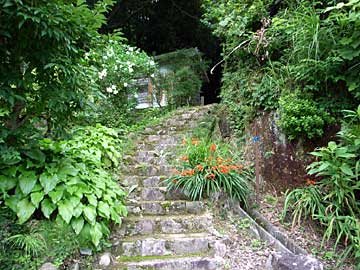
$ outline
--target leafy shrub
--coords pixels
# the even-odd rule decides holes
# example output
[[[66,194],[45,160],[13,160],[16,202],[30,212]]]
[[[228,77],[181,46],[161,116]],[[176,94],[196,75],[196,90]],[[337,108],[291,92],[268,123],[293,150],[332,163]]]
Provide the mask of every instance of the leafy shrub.
[[[167,185],[169,189],[175,189],[182,188],[191,199],[196,200],[200,199],[213,193],[222,191],[226,193],[231,197],[241,201],[247,208],[248,204],[248,197],[250,193],[250,183],[252,179],[252,175],[250,170],[242,165],[236,165],[233,160],[229,158],[225,158],[227,152],[223,149],[218,149],[216,145],[207,141],[201,141],[195,138],[183,142],[187,145],[184,157],[181,158],[182,164],[178,170],[174,170],[174,174],[166,180]]]
[[[279,103],[280,105],[279,109],[281,116],[279,123],[281,128],[286,134],[291,141],[297,138],[302,138],[311,139],[319,137],[323,135],[324,129],[329,123],[333,122],[334,119],[322,108],[318,104],[312,100],[301,97],[295,94],[290,94],[281,97]]]
[[[78,128],[74,130],[72,139],[65,141],[54,141],[50,139],[44,139],[39,142],[39,148],[33,148],[23,152],[16,164],[2,165],[0,188],[6,205],[16,213],[20,224],[26,222],[36,211],[40,213],[46,218],[53,218],[71,225],[76,234],[80,234],[85,238],[91,240],[94,245],[98,246],[100,239],[109,234],[108,226],[110,221],[121,224],[121,216],[128,214],[123,200],[125,195],[111,175],[106,169],[118,165],[119,159],[118,147],[119,141],[117,134],[114,130],[98,125],[93,127]]]
[[[311,217],[325,227],[324,240],[328,240],[333,236],[335,239],[334,250],[340,241],[343,241],[346,248],[340,257],[344,258],[353,255],[356,259],[360,259],[360,229],[359,220],[360,216],[359,195],[360,187],[359,183],[360,161],[360,131],[359,127],[360,121],[360,105],[357,111],[347,111],[345,115],[351,119],[350,123],[345,123],[339,135],[342,142],[338,144],[335,142],[329,142],[327,147],[323,147],[310,154],[318,158],[318,161],[312,163],[308,168],[308,173],[314,175],[320,179],[317,183],[313,180],[307,182],[312,186],[293,190],[287,196],[284,208],[285,213],[289,208],[293,208],[293,213],[294,223],[306,217]]]

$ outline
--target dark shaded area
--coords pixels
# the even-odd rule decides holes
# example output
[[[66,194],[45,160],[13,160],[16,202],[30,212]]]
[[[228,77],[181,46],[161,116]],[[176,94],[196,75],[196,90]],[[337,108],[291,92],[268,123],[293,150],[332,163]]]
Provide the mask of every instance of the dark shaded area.
[[[122,31],[131,44],[140,48],[152,55],[157,55],[185,48],[197,47],[204,55],[204,58],[209,61],[209,69],[219,61],[221,52],[220,43],[218,39],[212,35],[211,30],[205,27],[200,21],[202,15],[201,4],[201,0],[184,0],[180,1],[172,0],[119,0],[108,15],[108,24],[104,27],[101,32],[108,33],[118,30]],[[214,75],[208,74],[210,82],[204,84],[202,91],[205,96],[205,103],[219,102],[218,96],[220,92],[221,70],[219,67]],[[89,4],[95,2],[90,0]]]

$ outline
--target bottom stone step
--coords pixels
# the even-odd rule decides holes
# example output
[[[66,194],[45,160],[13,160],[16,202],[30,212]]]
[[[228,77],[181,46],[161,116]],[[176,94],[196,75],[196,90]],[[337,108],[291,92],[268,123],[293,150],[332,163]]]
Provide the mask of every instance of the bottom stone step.
[[[132,261],[124,262],[119,262],[116,268],[118,270],[224,270],[224,262],[220,259],[206,257],[196,256],[194,257],[172,258],[157,259],[145,260],[137,262],[130,262]]]

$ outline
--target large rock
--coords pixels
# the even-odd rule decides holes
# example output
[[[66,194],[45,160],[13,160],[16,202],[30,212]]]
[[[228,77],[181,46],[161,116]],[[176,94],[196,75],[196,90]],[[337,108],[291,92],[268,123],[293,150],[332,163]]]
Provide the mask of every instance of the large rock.
[[[271,254],[268,260],[267,265],[267,270],[324,270],[323,266],[319,261],[312,257],[308,255],[295,255],[291,253],[273,253],[275,254]]]

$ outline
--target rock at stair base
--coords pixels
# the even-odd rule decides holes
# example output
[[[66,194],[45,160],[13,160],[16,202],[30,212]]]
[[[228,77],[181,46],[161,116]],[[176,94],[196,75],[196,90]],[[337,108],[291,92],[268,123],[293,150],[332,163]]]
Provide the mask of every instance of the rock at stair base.
[[[296,255],[289,253],[273,253],[275,254],[271,254],[268,260],[267,265],[267,270],[324,270],[323,266],[319,261],[312,257],[307,255]]]

